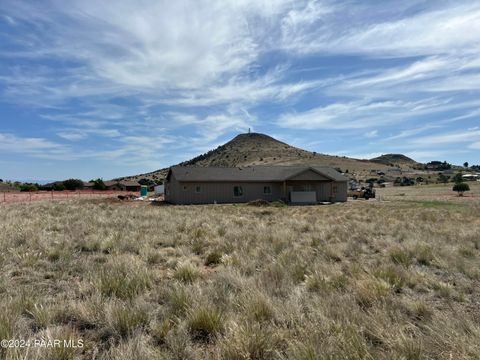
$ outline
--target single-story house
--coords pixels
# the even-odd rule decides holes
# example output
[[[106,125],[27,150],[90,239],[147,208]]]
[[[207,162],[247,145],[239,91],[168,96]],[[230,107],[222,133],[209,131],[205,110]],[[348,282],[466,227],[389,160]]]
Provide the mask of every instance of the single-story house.
[[[468,181],[474,181],[480,179],[480,175],[478,174],[464,174],[463,176],[462,174],[462,179]]]
[[[140,191],[141,186],[138,182],[134,181],[105,181],[106,188],[109,190],[125,191],[129,191],[136,192]]]
[[[222,167],[188,167],[176,166],[169,169],[165,183],[165,200],[170,203],[178,204],[242,203],[260,199],[271,201],[281,201],[293,203],[343,202],[347,200],[347,185],[348,179],[333,168],[312,166],[255,166],[228,168]]]

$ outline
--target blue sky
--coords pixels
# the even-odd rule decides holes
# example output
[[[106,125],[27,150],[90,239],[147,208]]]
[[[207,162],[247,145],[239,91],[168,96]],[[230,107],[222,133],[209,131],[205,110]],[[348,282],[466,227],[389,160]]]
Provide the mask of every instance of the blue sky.
[[[150,171],[174,164],[215,147],[250,128],[311,151],[369,159],[383,153],[403,153],[419,161],[444,160],[459,164],[465,161],[478,165],[480,160],[480,1],[358,1],[254,0],[101,1],[93,0],[65,1],[6,1],[0,2],[0,179],[108,178]]]

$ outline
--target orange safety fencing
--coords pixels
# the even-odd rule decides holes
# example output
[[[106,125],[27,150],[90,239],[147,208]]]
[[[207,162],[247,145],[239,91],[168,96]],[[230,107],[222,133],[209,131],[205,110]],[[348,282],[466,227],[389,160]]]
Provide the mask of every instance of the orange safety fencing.
[[[5,203],[27,202],[47,200],[57,200],[81,198],[113,197],[120,195],[133,194],[138,195],[137,192],[133,193],[129,191],[109,190],[78,190],[76,191],[47,191],[25,192],[6,192],[0,193],[0,204]]]

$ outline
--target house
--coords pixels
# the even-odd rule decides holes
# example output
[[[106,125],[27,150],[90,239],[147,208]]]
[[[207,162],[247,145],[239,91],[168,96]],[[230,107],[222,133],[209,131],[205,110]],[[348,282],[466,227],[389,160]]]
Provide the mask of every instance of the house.
[[[165,184],[165,201],[175,204],[242,203],[260,199],[271,201],[276,201],[280,200],[291,203],[343,202],[347,200],[347,184],[349,179],[330,167],[304,166],[256,166],[229,168],[213,167],[185,167],[177,166],[169,169]]]
[[[138,182],[134,181],[106,181],[103,183],[105,183],[107,190],[128,191],[136,192],[140,191],[141,186]]]
[[[462,174],[462,179],[466,181],[474,181],[480,179],[480,175],[476,174],[464,174],[463,176]]]

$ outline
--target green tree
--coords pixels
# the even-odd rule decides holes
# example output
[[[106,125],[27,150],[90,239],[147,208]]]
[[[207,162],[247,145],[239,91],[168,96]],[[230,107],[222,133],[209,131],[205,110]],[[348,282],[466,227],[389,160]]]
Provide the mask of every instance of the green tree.
[[[453,181],[456,183],[462,183],[463,181],[462,173],[460,172],[458,173],[453,177]]]
[[[79,179],[69,179],[64,181],[63,180],[63,184],[67,190],[73,190],[82,189],[83,187],[83,181]]]
[[[467,162],[466,162],[462,165],[466,168],[470,167],[469,166],[469,163]]]
[[[143,178],[138,181],[138,183],[141,185],[146,185],[148,186],[155,185],[155,182],[154,181],[150,179]]]
[[[66,189],[64,184],[60,182],[61,183],[55,183],[52,188],[54,189],[52,190],[59,191],[64,191]]]
[[[469,185],[466,183],[456,183],[453,187],[453,191],[459,192],[458,193],[459,196],[463,196],[463,193],[467,191],[470,191]]]
[[[27,183],[29,184],[24,184],[20,185],[20,190],[23,192],[29,192],[38,191],[38,187],[34,184],[33,184]]]
[[[92,181],[90,182],[93,182],[93,189],[98,190],[106,190],[106,186],[103,180],[104,179],[99,178]]]
[[[445,175],[442,173],[441,172],[438,176],[437,180],[438,182],[446,184],[449,180],[449,177]]]

